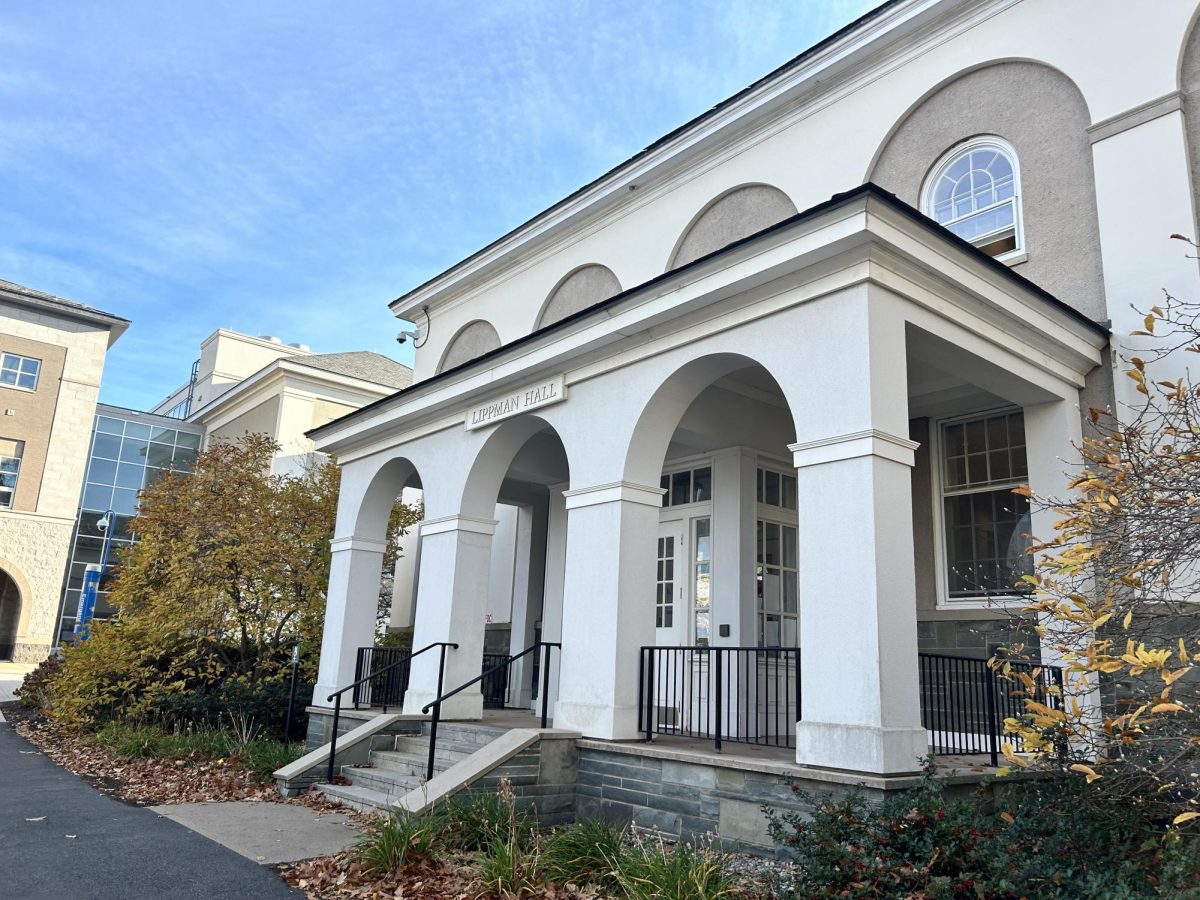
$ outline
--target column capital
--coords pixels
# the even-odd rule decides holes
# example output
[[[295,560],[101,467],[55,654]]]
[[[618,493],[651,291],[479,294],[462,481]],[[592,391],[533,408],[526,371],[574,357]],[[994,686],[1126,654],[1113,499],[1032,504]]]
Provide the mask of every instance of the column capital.
[[[348,551],[358,551],[384,553],[388,547],[386,541],[382,541],[350,535],[351,536],[336,537],[330,540],[331,552],[336,553]]]
[[[920,443],[876,429],[868,429],[862,431],[791,444],[787,447],[793,454],[794,465],[797,469],[866,456],[875,456],[912,467],[915,460],[914,452]]]
[[[487,535],[494,535],[498,520],[459,515],[452,515],[423,521],[419,526],[421,537],[452,531],[466,532]]]
[[[661,508],[664,489],[658,486],[648,486],[626,481],[615,482],[563,491],[567,510],[583,507],[618,502],[627,502]]]

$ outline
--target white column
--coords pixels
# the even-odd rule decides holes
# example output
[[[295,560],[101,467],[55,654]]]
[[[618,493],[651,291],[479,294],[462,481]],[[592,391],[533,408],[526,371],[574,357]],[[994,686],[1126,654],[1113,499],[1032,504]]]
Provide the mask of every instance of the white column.
[[[662,494],[661,488],[621,482],[566,491],[568,520],[562,642],[562,664],[554,726],[580,731],[586,736],[604,739],[631,739],[637,737],[637,706],[640,647],[654,643],[654,623],[650,587],[654,584],[655,544]]]
[[[797,729],[797,760],[800,764],[883,774],[914,772],[927,751],[927,737],[920,718],[910,469],[916,444],[896,435],[873,431],[792,445],[798,475],[802,717]]]
[[[331,543],[331,564],[318,678],[313,697],[313,705],[328,706],[327,697],[333,692],[354,682],[357,649],[374,645],[377,610],[385,542],[350,536],[333,539]]]
[[[1024,407],[1024,416],[1030,487],[1037,498],[1031,508],[1032,533],[1036,542],[1052,539],[1054,532],[1053,524],[1061,516],[1042,504],[1055,498],[1065,498],[1069,492],[1067,488],[1069,480],[1082,467],[1078,446],[1082,441],[1082,423],[1077,401],[1065,399],[1060,401]],[[1067,676],[1064,693],[1078,702],[1093,726],[1099,724],[1100,712],[1099,679],[1092,677]],[[1054,633],[1065,626],[1051,616],[1041,615],[1039,625],[1045,630],[1039,658],[1042,663],[1062,667],[1066,665],[1066,660],[1048,645],[1056,640]],[[1061,639],[1069,644],[1090,640],[1090,635],[1065,635]]]
[[[451,690],[479,675],[481,668],[492,537],[496,526],[495,521],[461,516],[450,516],[425,521],[421,526],[421,548],[417,606],[413,645],[415,651],[434,642],[458,643],[458,649],[447,649],[442,693]],[[440,652],[433,648],[413,660],[404,709],[407,714],[419,714],[423,706],[437,697]],[[478,682],[442,706],[442,717],[449,719],[479,719],[482,715],[482,693]]]
[[[546,519],[546,532],[542,613],[542,640],[548,642],[562,642],[563,609],[566,555],[567,513],[564,493],[569,486],[563,483],[550,486]],[[547,707],[550,718],[554,719],[558,693],[561,665],[561,650],[552,650],[550,656],[550,674]]]

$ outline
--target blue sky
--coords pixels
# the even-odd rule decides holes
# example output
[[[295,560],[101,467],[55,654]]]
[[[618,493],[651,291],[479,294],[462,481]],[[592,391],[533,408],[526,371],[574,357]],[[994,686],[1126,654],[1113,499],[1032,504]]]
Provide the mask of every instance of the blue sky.
[[[317,353],[369,348],[411,362],[391,338],[398,328],[385,303],[462,258],[874,6],[877,0],[733,0],[721,3],[542,0],[499,2],[163,2],[5,0],[0,21],[0,277],[99,307],[134,321],[109,356],[101,396],[106,402],[146,409],[185,379],[201,340],[219,326],[309,343]]]

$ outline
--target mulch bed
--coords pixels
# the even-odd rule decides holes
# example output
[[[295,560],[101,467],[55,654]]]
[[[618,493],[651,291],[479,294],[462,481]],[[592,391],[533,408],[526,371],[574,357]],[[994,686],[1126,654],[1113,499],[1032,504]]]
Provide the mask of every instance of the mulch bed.
[[[59,765],[84,779],[101,792],[123,802],[139,806],[202,802],[245,801],[298,803],[322,811],[336,811],[361,824],[368,822],[369,818],[332,802],[314,790],[292,800],[280,797],[273,783],[261,783],[239,762],[229,759],[175,758],[124,758],[117,756],[87,737],[62,727],[38,712],[15,705],[5,705],[4,714],[14,731]]]

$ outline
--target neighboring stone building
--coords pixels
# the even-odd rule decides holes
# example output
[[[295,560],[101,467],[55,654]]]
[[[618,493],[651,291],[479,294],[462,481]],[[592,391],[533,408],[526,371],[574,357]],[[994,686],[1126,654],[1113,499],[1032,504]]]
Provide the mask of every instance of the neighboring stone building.
[[[129,326],[128,320],[52,295],[0,281],[0,658],[33,663],[45,657],[54,643],[59,599],[85,470],[93,418],[107,349]]]

